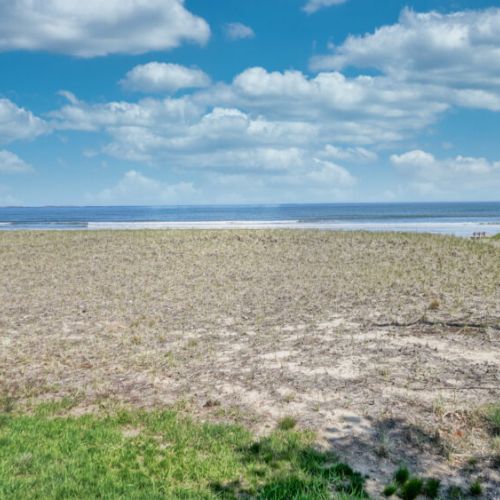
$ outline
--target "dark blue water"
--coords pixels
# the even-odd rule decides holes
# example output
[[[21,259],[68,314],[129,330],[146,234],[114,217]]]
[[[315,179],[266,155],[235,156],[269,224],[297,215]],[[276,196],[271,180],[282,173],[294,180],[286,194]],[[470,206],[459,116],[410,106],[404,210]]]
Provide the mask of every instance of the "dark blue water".
[[[12,207],[0,208],[0,230],[36,229],[96,229],[192,227],[283,227],[337,229],[347,230],[352,229],[376,230],[417,231],[466,235],[475,231],[481,231],[489,234],[500,233],[500,202],[483,203],[436,203],[342,204],[263,205],[215,206],[157,206],[73,207]]]

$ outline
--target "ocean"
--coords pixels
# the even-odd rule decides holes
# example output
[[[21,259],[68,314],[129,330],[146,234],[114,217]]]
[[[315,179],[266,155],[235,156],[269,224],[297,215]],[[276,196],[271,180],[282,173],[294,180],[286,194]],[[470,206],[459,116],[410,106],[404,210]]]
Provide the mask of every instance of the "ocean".
[[[189,228],[287,228],[308,229],[423,232],[464,236],[470,236],[475,232],[483,232],[489,235],[500,233],[500,202],[478,202],[474,203],[403,203],[371,204],[313,204],[190,206],[123,206],[99,207],[0,207],[0,230],[73,230]]]

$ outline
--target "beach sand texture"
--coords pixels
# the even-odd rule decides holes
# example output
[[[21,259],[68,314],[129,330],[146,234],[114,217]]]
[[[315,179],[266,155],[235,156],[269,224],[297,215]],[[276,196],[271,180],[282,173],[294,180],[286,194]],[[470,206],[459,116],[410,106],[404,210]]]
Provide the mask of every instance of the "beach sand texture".
[[[333,447],[355,467],[370,475],[372,484],[385,484],[400,461],[408,463],[417,474],[436,475],[451,483],[480,477],[489,492],[500,486],[498,466],[490,437],[481,420],[481,407],[500,401],[500,248],[488,242],[429,235],[253,230],[213,231],[157,231],[47,232],[16,232],[0,234],[0,395],[27,407],[51,398],[73,397],[72,414],[123,406],[156,407],[175,405],[206,419],[242,421],[263,434],[285,416],[294,416],[301,426],[318,431],[318,445]]]

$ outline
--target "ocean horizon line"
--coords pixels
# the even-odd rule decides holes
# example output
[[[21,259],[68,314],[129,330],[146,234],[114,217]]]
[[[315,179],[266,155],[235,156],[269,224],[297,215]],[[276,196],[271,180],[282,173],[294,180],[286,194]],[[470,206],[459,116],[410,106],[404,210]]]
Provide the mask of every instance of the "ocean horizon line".
[[[482,201],[474,200],[466,200],[454,201],[439,200],[435,201],[367,201],[357,202],[353,201],[337,202],[279,202],[219,203],[200,203],[172,204],[106,204],[102,205],[98,204],[57,204],[35,205],[0,205],[0,210],[5,209],[29,209],[88,208],[163,208],[220,207],[275,207],[298,206],[342,206],[385,205],[449,205],[472,204],[500,204],[500,200],[486,200]]]

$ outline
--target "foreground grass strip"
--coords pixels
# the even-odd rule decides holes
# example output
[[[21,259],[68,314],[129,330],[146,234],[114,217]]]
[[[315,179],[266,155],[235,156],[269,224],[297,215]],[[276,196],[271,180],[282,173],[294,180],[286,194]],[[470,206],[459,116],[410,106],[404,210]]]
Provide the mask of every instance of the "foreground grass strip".
[[[257,441],[245,428],[229,425],[199,424],[173,412],[130,413],[125,412],[112,416],[89,415],[78,417],[52,416],[45,411],[30,415],[0,414],[0,498],[118,498],[234,498],[246,495],[257,498],[288,499],[364,498],[363,478],[344,464],[337,462],[333,454],[317,452],[312,446],[313,435],[305,432],[279,430]]]

